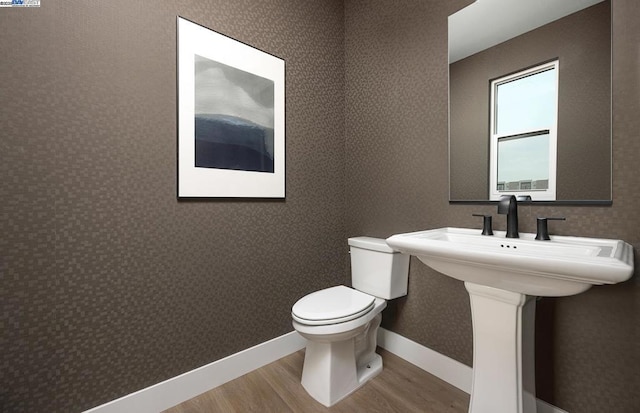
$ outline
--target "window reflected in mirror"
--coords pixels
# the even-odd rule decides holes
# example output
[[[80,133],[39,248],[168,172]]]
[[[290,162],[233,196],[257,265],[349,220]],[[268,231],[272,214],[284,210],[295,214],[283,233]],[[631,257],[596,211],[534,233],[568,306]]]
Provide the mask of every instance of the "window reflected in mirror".
[[[529,195],[534,200],[555,200],[556,164],[557,142],[558,61],[556,60],[493,80],[491,84],[490,189],[490,200],[497,200],[504,194]]]

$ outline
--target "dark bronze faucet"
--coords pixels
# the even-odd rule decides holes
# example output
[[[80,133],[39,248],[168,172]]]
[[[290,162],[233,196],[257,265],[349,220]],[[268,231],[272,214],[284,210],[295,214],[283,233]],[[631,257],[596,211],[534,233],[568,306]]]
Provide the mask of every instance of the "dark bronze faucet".
[[[500,198],[498,205],[498,214],[507,214],[507,227],[506,238],[519,238],[518,227],[518,223],[517,200],[514,195],[505,195]]]

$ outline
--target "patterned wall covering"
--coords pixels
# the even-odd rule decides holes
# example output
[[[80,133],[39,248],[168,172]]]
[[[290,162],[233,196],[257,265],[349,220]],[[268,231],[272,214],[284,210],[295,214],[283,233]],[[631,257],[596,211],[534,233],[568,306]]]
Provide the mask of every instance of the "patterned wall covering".
[[[1,412],[75,412],[99,405],[291,331],[290,307],[302,294],[343,281],[347,246],[343,236],[344,168],[344,11],[342,1],[273,0],[262,2],[245,0],[181,1],[41,1],[41,8],[0,9],[1,188],[0,239],[0,405]],[[177,14],[276,55],[286,60],[287,196],[286,202],[176,201],[176,19]]]
[[[488,205],[448,205],[447,124],[447,34],[446,17],[466,2],[401,0],[392,7],[384,0],[346,1],[346,194],[346,235],[365,234],[383,237],[400,232],[446,226],[482,227],[472,213],[496,214],[495,207]],[[620,285],[595,287],[580,296],[540,300],[537,313],[537,364],[539,397],[570,412],[636,412],[640,402],[640,375],[636,374],[640,366],[640,277],[636,274],[632,280]],[[565,216],[568,220],[552,228],[555,234],[620,238],[634,245],[637,259],[640,240],[640,169],[637,158],[640,153],[640,58],[638,54],[640,6],[635,0],[613,0],[613,207],[526,206],[520,208],[521,231],[535,232],[535,216]],[[435,272],[412,258],[408,296],[395,301],[385,313],[383,326],[469,365],[472,361],[470,310],[463,284]],[[495,217],[497,229],[505,229],[504,217]]]

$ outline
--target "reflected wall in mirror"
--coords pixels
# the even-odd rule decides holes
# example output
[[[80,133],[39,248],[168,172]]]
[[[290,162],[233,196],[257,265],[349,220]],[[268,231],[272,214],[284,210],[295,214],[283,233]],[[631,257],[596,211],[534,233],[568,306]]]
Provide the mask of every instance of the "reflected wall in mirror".
[[[555,164],[556,170],[549,170],[556,184],[555,200],[567,203],[611,203],[611,0],[532,0],[528,2],[505,0],[479,0],[449,18],[450,76],[450,201],[489,201],[491,192],[517,194],[528,190],[534,200],[550,201],[543,197],[535,198],[536,189],[523,180],[516,189],[514,181],[500,183],[496,166],[491,167],[492,110],[491,81],[552,61],[558,61],[557,119]],[[535,163],[536,151],[516,153],[521,158]],[[515,155],[502,165],[511,168],[519,163]],[[503,28],[508,34],[480,32],[482,28],[493,30]],[[485,17],[473,17],[474,8],[484,9]],[[505,150],[529,146],[511,143]],[[525,2],[532,7],[517,11]],[[564,9],[550,12],[559,4]]]

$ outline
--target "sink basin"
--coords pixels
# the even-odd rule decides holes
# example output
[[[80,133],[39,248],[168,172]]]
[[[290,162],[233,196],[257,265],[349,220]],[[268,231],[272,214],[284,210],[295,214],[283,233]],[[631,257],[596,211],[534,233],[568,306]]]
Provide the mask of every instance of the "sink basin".
[[[453,228],[442,228],[395,235],[387,239],[387,243],[396,250],[415,256],[427,265],[448,276],[464,281],[533,296],[566,296],[581,293],[593,285],[618,283],[629,279],[633,273],[633,249],[625,241],[617,240],[561,236],[553,236],[551,241],[536,241],[534,234],[522,233],[518,239],[505,238],[504,231],[496,231],[494,236],[483,236],[479,229]]]

